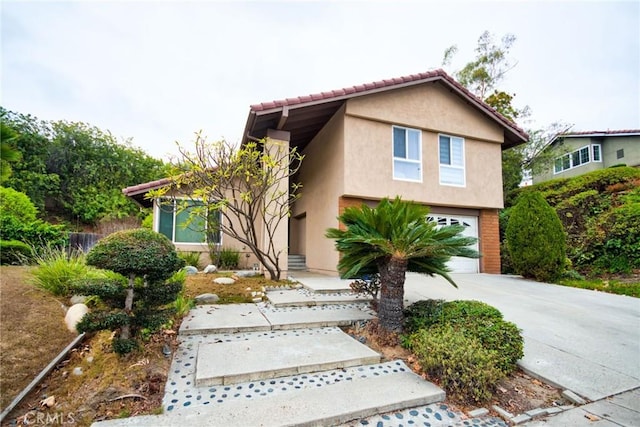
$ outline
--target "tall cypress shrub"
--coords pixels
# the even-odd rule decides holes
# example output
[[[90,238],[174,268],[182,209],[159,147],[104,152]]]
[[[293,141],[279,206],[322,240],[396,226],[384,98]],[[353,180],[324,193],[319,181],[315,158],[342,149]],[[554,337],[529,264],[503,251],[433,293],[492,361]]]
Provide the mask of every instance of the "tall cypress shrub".
[[[566,254],[566,238],[562,224],[554,209],[550,206],[539,192],[529,191],[522,193],[511,212],[506,231],[507,246],[513,267],[517,273],[527,278],[532,278],[539,281],[552,281],[560,276],[564,269]]]

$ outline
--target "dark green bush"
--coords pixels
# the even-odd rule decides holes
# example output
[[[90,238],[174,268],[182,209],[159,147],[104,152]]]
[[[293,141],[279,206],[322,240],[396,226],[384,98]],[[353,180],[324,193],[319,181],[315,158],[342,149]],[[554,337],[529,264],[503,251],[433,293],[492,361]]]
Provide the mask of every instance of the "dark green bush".
[[[28,263],[31,256],[31,247],[23,242],[15,240],[0,240],[0,264],[5,265],[9,264],[18,265]]]
[[[135,339],[141,336],[143,330],[146,335],[159,329],[169,318],[174,311],[172,306],[168,307],[182,291],[182,283],[178,280],[185,275],[173,275],[184,266],[184,261],[178,255],[173,245],[165,236],[147,229],[134,229],[114,233],[99,241],[87,256],[87,264],[110,270],[129,279],[127,284],[119,280],[98,282],[94,281],[76,282],[74,285],[79,292],[97,295],[108,306],[101,312],[91,313],[91,316],[85,316],[86,322],[81,325],[84,330],[91,331],[106,329],[119,330],[119,334],[113,342],[114,349],[119,355],[133,350],[137,346]],[[168,282],[169,277],[175,280]],[[121,316],[123,312],[127,319]]]
[[[428,328],[443,321],[443,305],[446,301],[442,300],[429,299],[427,300],[420,300],[410,305],[404,310],[405,320],[404,328],[406,333],[412,333],[422,329]]]
[[[481,318],[476,319],[469,319],[464,325],[458,325],[457,329],[461,331],[466,335],[478,339],[485,349],[495,352],[497,356],[496,361],[496,367],[505,374],[509,374],[515,370],[517,366],[517,361],[521,359],[524,355],[524,342],[519,329],[515,324],[501,319]]]
[[[438,378],[448,395],[467,402],[483,402],[491,398],[496,385],[505,375],[498,367],[498,356],[495,351],[485,349],[480,341],[449,325],[443,325],[417,331],[408,337],[406,343],[416,357],[422,368],[428,375]]]
[[[405,332],[411,333],[421,329],[428,328],[434,325],[455,324],[465,324],[480,319],[489,319],[502,320],[502,314],[495,307],[479,301],[467,300],[459,300],[447,302],[440,300],[428,299],[430,300],[421,300],[412,304],[405,309]]]
[[[566,246],[564,230],[556,212],[547,203],[539,192],[526,192],[521,195],[515,207],[512,209],[506,231],[507,245],[512,263],[516,272],[522,276],[540,281],[552,281],[561,276],[564,269],[566,258]]]
[[[146,278],[150,282],[166,280],[176,271],[184,266],[184,261],[179,258],[173,244],[162,234],[145,229],[133,229],[114,233],[100,240],[87,255],[87,264],[113,271],[127,277],[133,275]]]

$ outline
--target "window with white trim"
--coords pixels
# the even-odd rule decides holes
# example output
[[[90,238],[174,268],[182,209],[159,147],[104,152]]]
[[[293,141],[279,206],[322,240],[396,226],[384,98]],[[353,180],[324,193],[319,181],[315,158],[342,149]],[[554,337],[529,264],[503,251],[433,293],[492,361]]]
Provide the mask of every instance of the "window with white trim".
[[[403,180],[421,182],[422,178],[421,139],[421,130],[392,126],[393,136],[393,178],[397,180]]]
[[[461,186],[465,186],[465,172],[464,149],[464,138],[445,135],[439,135],[439,144],[440,184],[444,185]]]
[[[591,162],[602,162],[601,149],[601,144],[592,144],[580,148],[570,153],[565,154],[555,159],[554,168],[554,174],[557,174],[569,169],[575,168]]]
[[[218,224],[221,220],[221,216],[219,211],[206,211],[203,202],[195,200],[173,199],[161,199],[157,206],[158,217],[157,224],[157,231],[167,237],[174,243],[221,243],[221,234],[218,229],[210,230],[207,226],[205,218],[209,219],[210,229],[212,224]]]

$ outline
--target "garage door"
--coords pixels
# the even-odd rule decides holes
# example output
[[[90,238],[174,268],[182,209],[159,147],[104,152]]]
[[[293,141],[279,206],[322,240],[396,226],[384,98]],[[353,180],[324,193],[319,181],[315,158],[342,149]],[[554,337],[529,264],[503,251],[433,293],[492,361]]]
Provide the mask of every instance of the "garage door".
[[[436,222],[438,226],[455,225],[463,225],[464,227],[463,236],[478,238],[478,218],[471,216],[459,216],[430,214],[427,219]],[[447,266],[455,273],[479,273],[479,264],[478,259],[459,257],[452,257]],[[472,246],[474,250],[478,250],[478,244],[477,242]]]

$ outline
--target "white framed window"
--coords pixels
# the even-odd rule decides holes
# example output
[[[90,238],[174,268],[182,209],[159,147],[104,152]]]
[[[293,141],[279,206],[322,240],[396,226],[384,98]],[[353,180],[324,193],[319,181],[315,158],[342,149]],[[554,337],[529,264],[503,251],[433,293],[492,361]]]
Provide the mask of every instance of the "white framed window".
[[[592,148],[592,161],[597,162],[602,162],[601,151],[601,145],[599,144],[593,144],[591,148]]]
[[[557,174],[569,169],[575,168],[591,162],[602,162],[601,149],[601,144],[592,144],[580,148],[572,152],[556,158],[554,164],[554,174]]]
[[[393,179],[400,180],[422,182],[422,158],[421,130],[392,126],[393,150]]]
[[[191,244],[212,242],[211,243],[221,244],[221,234],[219,229],[211,230],[207,226],[205,218],[208,219],[210,224],[218,224],[221,220],[221,215],[219,211],[206,211],[203,202],[197,200],[175,199],[169,199],[167,198],[158,200],[156,206],[157,220],[155,221],[156,231],[168,237],[174,243]]]
[[[439,144],[440,184],[444,185],[461,186],[466,186],[465,176],[464,145],[464,138],[445,135],[439,135]]]

